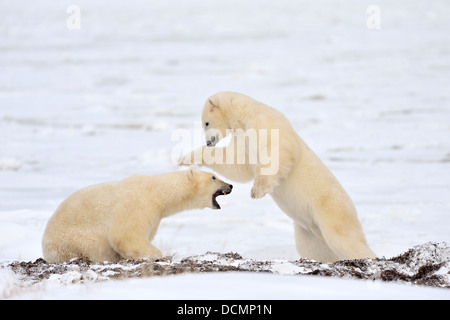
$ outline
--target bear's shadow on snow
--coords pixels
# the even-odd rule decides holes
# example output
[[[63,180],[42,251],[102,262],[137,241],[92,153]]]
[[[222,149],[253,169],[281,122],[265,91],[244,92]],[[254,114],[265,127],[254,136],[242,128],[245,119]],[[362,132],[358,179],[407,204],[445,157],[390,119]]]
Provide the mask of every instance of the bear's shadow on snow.
[[[104,281],[111,279],[123,279],[170,275],[186,273],[223,272],[264,272],[282,275],[310,275],[343,278],[347,278],[407,283],[433,287],[450,288],[450,246],[446,243],[434,243],[430,242],[413,248],[398,256],[389,259],[385,258],[349,260],[345,260],[327,264],[305,259],[300,259],[292,261],[284,260],[262,260],[246,259],[237,253],[222,253],[208,252],[202,255],[189,257],[176,261],[171,257],[165,257],[156,261],[144,260],[125,260],[115,263],[104,262],[100,263],[81,258],[73,259],[67,262],[59,264],[51,264],[40,258],[32,262],[22,262],[16,261],[2,267],[10,268],[21,280],[31,285],[47,281],[58,281],[62,284],[82,283]]]

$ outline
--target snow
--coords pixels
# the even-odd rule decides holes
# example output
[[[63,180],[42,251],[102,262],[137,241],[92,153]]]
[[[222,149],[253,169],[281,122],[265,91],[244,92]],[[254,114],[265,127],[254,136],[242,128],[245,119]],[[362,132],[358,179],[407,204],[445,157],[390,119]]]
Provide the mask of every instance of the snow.
[[[136,299],[185,300],[190,299],[213,300],[238,300],[253,299],[257,300],[316,299],[421,299],[440,300],[449,298],[448,289],[424,288],[388,283],[339,279],[333,279],[310,276],[279,276],[267,274],[247,274],[230,272],[223,274],[191,274],[180,276],[172,276],[126,280],[110,281],[103,283],[91,283],[84,285],[79,284],[68,286],[53,285],[42,288],[36,288],[12,295],[19,299]]]
[[[172,150],[179,142],[171,138],[174,130],[183,129],[192,134],[192,149],[198,144],[193,132],[204,102],[209,95],[222,90],[242,92],[281,110],[292,122],[297,131],[340,180],[354,201],[369,244],[379,256],[391,257],[428,241],[449,242],[450,178],[450,20],[450,7],[446,0],[384,1],[347,0],[314,2],[301,0],[261,1],[155,1],[133,0],[122,2],[77,0],[73,2],[44,0],[26,5],[16,1],[2,1],[0,13],[0,228],[0,262],[34,260],[41,257],[40,241],[48,218],[63,199],[79,188],[104,181],[116,180],[138,173],[150,175],[179,169],[172,160]],[[0,298],[169,298],[297,299],[302,298],[449,298],[449,291],[403,285],[314,277],[249,274],[225,274],[187,275],[72,285],[53,285],[22,288],[15,275],[8,269],[0,269]],[[233,194],[219,199],[222,209],[185,212],[163,220],[153,243],[165,254],[180,258],[207,252],[237,252],[248,259],[298,259],[294,244],[292,223],[269,197],[259,200],[250,199],[250,184],[234,184]],[[380,5],[381,30],[369,30],[366,25],[368,5]],[[67,29],[67,6],[77,4],[81,11],[81,30]],[[290,267],[280,263],[279,269]]]

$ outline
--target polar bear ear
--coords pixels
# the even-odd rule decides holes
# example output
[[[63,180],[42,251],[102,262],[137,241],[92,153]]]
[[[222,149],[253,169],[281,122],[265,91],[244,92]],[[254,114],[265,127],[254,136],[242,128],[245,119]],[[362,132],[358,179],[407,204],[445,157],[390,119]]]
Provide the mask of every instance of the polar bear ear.
[[[219,109],[219,105],[218,104],[215,100],[214,98],[209,98],[208,102],[210,106],[209,110],[210,112],[214,112],[215,109]]]
[[[189,179],[192,179],[194,176],[194,170],[191,168],[190,167],[187,171],[187,175]]]

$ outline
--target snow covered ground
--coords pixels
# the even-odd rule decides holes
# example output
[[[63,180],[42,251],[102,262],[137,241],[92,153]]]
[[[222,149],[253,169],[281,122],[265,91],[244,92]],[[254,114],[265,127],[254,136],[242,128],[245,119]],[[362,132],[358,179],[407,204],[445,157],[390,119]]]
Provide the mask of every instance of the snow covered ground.
[[[121,179],[136,173],[153,174],[180,169],[172,162],[172,150],[180,142],[171,138],[175,129],[193,131],[206,98],[217,91],[226,90],[242,92],[279,109],[286,114],[302,137],[336,175],[354,200],[369,243],[379,256],[394,256],[415,245],[430,241],[450,242],[450,5],[447,0],[387,1],[344,0],[340,1],[267,0],[225,1],[160,1],[130,0],[126,2],[98,0],[20,2],[3,0],[0,8],[0,262],[41,258],[40,240],[48,218],[63,199],[79,188],[99,182]],[[11,271],[0,269],[0,298],[333,298],[449,298],[449,291],[381,283],[375,286],[358,281],[287,276],[232,274],[186,275],[74,286],[19,288]],[[163,220],[154,243],[164,254],[182,257],[208,252],[237,252],[246,258],[265,259],[296,259],[292,223],[269,197],[259,200],[249,199],[251,185],[234,184],[233,194],[219,199],[223,209],[186,212]],[[372,31],[366,26],[368,5],[379,5],[381,29]],[[74,4],[80,8],[80,30],[67,28],[67,7]]]

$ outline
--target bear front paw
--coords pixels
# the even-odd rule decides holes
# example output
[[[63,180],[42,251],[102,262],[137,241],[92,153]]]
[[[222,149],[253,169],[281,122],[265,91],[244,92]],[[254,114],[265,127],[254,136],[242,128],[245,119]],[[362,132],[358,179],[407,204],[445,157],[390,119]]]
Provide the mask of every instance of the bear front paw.
[[[178,161],[178,166],[187,166],[196,165],[201,166],[202,162],[203,152],[203,147],[195,150],[181,157]]]
[[[268,194],[272,193],[274,189],[278,184],[278,180],[273,176],[257,176],[255,179],[251,192],[251,196],[254,200],[255,199],[261,198]]]
[[[149,259],[156,260],[161,259],[163,256],[161,252],[161,251],[156,248],[152,248],[154,249],[152,250],[150,255],[148,257]]]
[[[178,166],[188,166],[192,165],[192,163],[187,156],[183,156],[179,158],[178,163],[177,161]]]
[[[255,186],[253,186],[251,190],[251,198],[256,199],[258,199],[263,197],[270,191],[268,190],[264,190]]]

